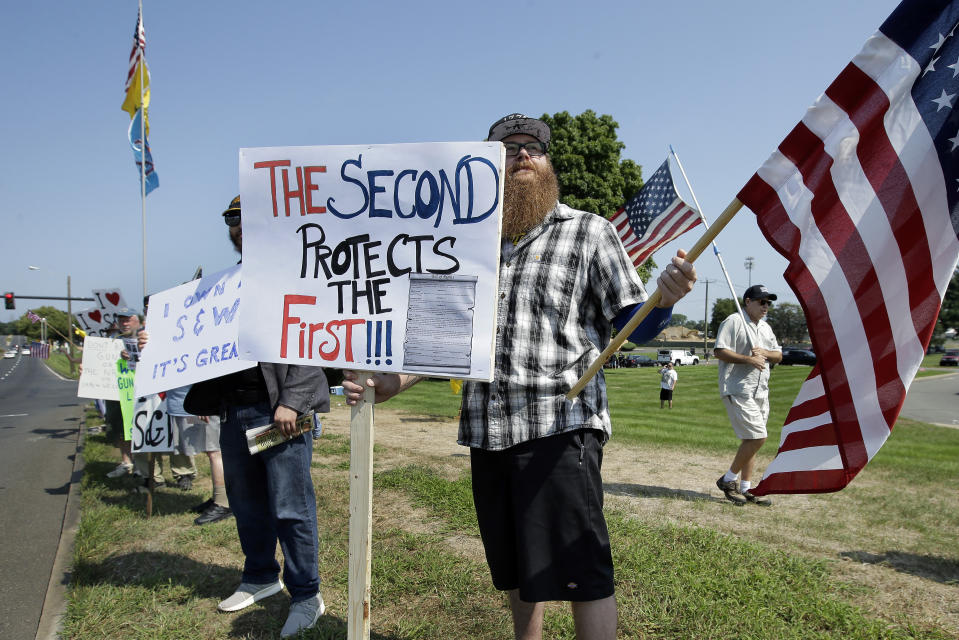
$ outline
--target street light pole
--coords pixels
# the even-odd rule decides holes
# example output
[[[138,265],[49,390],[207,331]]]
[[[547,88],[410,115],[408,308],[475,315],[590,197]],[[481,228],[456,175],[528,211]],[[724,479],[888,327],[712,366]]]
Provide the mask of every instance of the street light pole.
[[[67,336],[69,348],[70,371],[72,376],[75,372],[75,368],[76,366],[74,361],[75,357],[73,337],[73,322],[71,298],[71,276],[67,275],[67,302],[68,312]]]
[[[751,256],[745,258],[744,266],[748,273],[748,278],[749,284],[747,285],[751,287],[751,272],[753,268],[754,262],[754,258]]]

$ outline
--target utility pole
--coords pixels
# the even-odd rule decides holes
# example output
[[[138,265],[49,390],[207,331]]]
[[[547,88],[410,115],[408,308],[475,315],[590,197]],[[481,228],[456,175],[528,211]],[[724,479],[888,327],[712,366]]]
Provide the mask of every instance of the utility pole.
[[[67,323],[67,334],[69,347],[68,348],[70,364],[70,371],[72,376],[76,370],[76,365],[74,361],[75,357],[73,335],[73,323],[71,289],[71,276],[67,275]]]
[[[751,272],[753,268],[754,264],[754,258],[751,256],[745,258],[744,266],[748,273],[748,282],[749,282],[748,286],[751,286]]]

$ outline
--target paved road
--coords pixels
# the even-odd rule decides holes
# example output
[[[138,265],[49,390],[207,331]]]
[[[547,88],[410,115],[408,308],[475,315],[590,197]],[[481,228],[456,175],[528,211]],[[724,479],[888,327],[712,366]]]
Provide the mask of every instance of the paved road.
[[[59,541],[76,451],[82,407],[76,395],[76,382],[61,381],[40,361],[25,355],[12,359],[0,359],[0,541],[0,638],[15,640],[35,637]]]
[[[959,428],[959,372],[954,374],[916,378],[911,385],[901,412],[902,416],[924,422]]]

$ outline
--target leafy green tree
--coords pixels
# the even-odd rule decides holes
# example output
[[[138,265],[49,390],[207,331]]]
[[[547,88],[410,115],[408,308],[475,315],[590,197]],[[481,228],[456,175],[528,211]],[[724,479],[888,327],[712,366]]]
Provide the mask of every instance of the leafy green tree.
[[[545,114],[540,118],[550,126],[552,135],[549,152],[551,161],[556,171],[560,187],[560,200],[565,204],[576,209],[592,212],[608,218],[626,203],[643,185],[641,166],[629,159],[620,160],[620,153],[626,146],[617,138],[618,123],[609,115],[597,115],[593,110],[588,110],[575,117],[564,111],[553,115]],[[647,283],[656,264],[651,258],[637,269],[643,281]]]
[[[673,314],[669,322],[669,326],[687,326],[689,325],[687,316],[683,314]]]
[[[709,333],[714,339],[717,334],[719,325],[729,315],[736,312],[736,306],[735,301],[731,298],[718,298],[714,303],[712,310],[712,314],[709,326]]]
[[[804,342],[808,336],[808,330],[802,309],[798,304],[785,303],[775,304],[770,308],[766,319],[781,344]]]
[[[66,312],[51,306],[42,306],[31,310],[39,316],[46,319],[48,327],[48,338],[56,340],[62,340],[68,335],[69,327],[68,317]],[[16,322],[17,333],[25,336],[31,340],[39,340],[41,332],[41,324],[32,322],[25,313]]]

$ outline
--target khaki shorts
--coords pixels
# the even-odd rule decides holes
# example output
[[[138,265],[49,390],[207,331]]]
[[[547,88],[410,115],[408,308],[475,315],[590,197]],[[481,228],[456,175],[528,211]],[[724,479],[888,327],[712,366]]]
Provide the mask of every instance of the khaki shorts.
[[[191,456],[203,452],[219,451],[219,442],[220,420],[218,416],[209,416],[209,422],[204,422],[195,416],[173,416],[176,423],[175,447],[178,452]]]
[[[737,437],[742,440],[762,439],[767,437],[766,424],[769,414],[769,403],[768,396],[758,398],[744,395],[730,395],[722,397],[730,422]]]

